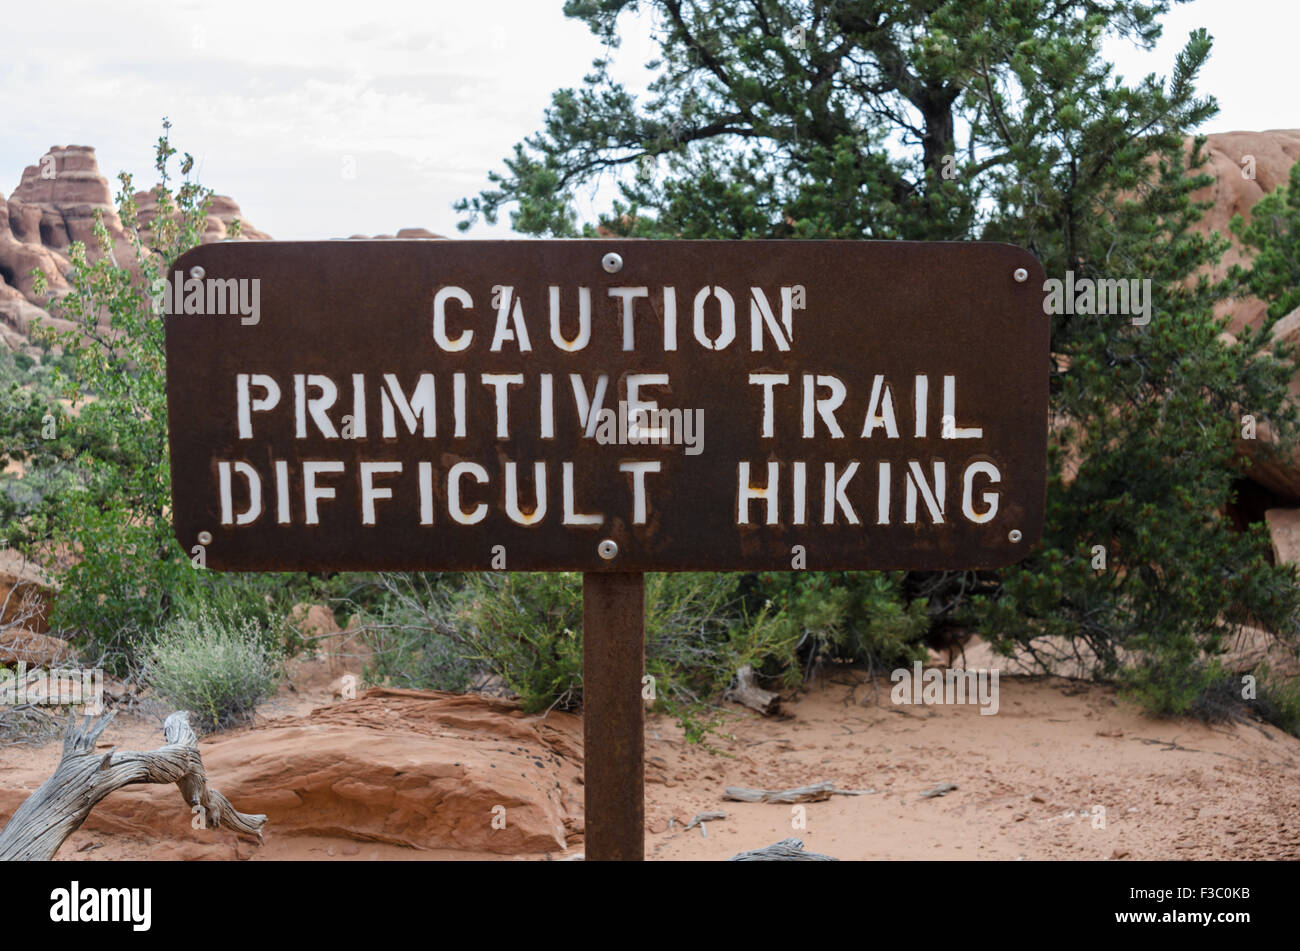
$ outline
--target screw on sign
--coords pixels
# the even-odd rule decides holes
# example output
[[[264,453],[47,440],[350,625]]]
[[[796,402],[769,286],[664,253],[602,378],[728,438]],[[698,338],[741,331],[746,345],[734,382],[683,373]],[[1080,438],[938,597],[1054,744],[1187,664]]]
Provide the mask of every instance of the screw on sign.
[[[214,244],[191,250],[177,262],[164,297],[175,532],[186,551],[199,543],[212,570],[575,570],[584,572],[584,664],[587,858],[643,858],[643,572],[991,568],[1022,559],[1042,533],[1046,471],[1048,331],[1041,304],[1042,267],[1026,250],[997,243],[567,240],[563,241],[386,241]]]

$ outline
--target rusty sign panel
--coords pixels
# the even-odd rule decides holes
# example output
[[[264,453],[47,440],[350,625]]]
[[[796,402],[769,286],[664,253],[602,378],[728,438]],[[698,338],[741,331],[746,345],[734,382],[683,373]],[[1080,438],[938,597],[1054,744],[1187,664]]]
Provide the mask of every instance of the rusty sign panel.
[[[165,311],[175,531],[182,546],[219,570],[751,570],[997,567],[1024,557],[1040,535],[1044,511],[1048,354],[1041,265],[1025,250],[1001,244],[777,241],[354,241],[208,244],[184,254],[159,297]]]

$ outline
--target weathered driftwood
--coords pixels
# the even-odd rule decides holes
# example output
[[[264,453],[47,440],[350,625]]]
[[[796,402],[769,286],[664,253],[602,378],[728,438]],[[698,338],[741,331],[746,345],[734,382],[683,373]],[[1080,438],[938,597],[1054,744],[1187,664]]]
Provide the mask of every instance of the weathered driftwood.
[[[760,849],[738,853],[727,861],[839,861],[837,858],[823,854],[804,851],[803,840],[796,838],[789,838]]]
[[[777,791],[752,789],[741,787],[725,787],[723,799],[746,802],[795,803],[821,801],[829,799],[834,791],[830,780],[812,785]]]
[[[726,818],[726,813],[722,811],[704,811],[696,814],[684,827],[684,831],[688,831],[698,825],[702,826],[704,822],[721,820]]]
[[[736,684],[723,693],[724,699],[734,701],[751,708],[766,716],[779,712],[780,694],[756,686],[753,669],[747,665],[740,667],[736,674]]]
[[[938,784],[931,789],[921,793],[920,798],[934,798],[943,796],[959,787],[955,783],[944,782]]]
[[[80,827],[96,804],[119,788],[138,783],[176,783],[187,805],[202,807],[205,828],[225,827],[260,837],[267,816],[240,814],[217,789],[208,786],[195,735],[188,722],[188,713],[181,711],[168,716],[163,726],[167,745],[153,751],[96,753],[95,742],[113,717],[113,712],[97,718],[70,716],[64,740],[62,758],[53,775],[17,809],[0,834],[0,860],[50,860],[65,840]]]
[[[740,787],[725,787],[723,798],[738,801],[750,802],[791,803],[823,801],[834,795],[849,796],[860,796],[877,794],[877,789],[858,790],[836,789],[829,780],[816,784],[784,790],[763,790]]]

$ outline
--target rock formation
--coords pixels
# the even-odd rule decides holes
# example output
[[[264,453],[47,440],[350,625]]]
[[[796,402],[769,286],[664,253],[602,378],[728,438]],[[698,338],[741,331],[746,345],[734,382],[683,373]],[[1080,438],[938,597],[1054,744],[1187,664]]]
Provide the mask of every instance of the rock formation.
[[[134,253],[116,210],[108,180],[101,173],[92,147],[71,145],[53,147],[34,164],[24,169],[19,184],[7,200],[0,192],[0,345],[19,346],[29,337],[34,320],[51,321],[58,330],[71,325],[50,319],[43,307],[69,290],[65,276],[71,267],[68,255],[72,242],[82,241],[92,262],[102,254],[93,233],[95,212],[100,212],[113,244],[113,254],[129,268],[134,262]],[[231,221],[240,218],[242,240],[269,240],[269,236],[245,222],[237,204],[226,196],[213,196],[203,238],[204,243],[227,240]],[[142,227],[147,229],[157,212],[152,192],[135,192]],[[49,289],[47,298],[36,295],[31,271],[39,267],[46,276]]]
[[[472,695],[374,688],[351,701],[318,708],[307,716],[278,719],[257,728],[211,738],[200,744],[207,774],[218,778],[222,792],[242,810],[266,814],[272,834],[383,843],[418,850],[452,850],[485,854],[538,854],[565,851],[583,832],[581,719],[568,713],[525,716],[516,704]],[[194,832],[189,815],[174,810],[175,789],[135,785],[101,802],[86,820],[86,829],[121,833],[159,843],[151,858],[230,858],[236,834],[222,829]],[[9,814],[29,795],[31,779],[0,777],[0,818]]]
[[[99,210],[112,240],[116,258],[134,271],[134,252],[117,212],[109,182],[100,172],[93,147],[70,145],[53,147],[34,164],[23,170],[19,185],[7,199],[0,192],[0,346],[15,349],[25,345],[35,321],[43,321],[59,330],[68,330],[72,324],[49,317],[44,307],[69,290],[65,275],[71,269],[67,254],[72,242],[83,241],[92,262],[101,254],[93,235],[94,213]],[[271,240],[271,236],[249,224],[232,198],[215,194],[210,203],[202,243],[230,240],[232,221],[240,221],[240,240]],[[134,192],[141,228],[147,233],[158,213],[152,190]],[[394,235],[375,235],[377,239],[442,239],[425,228],[403,228]],[[47,277],[49,292],[45,298],[35,294],[32,269],[40,268]],[[369,239],[364,235],[351,235],[353,239]]]
[[[383,240],[406,239],[429,239],[446,240],[445,236],[436,234],[424,228],[404,228],[397,231],[396,235],[383,234],[371,236],[358,234],[350,235],[347,240]]]
[[[18,240],[29,243],[38,243],[49,250],[65,256],[71,243],[77,240],[85,243],[92,254],[98,253],[93,234],[94,212],[101,212],[110,234],[115,240],[126,237],[113,204],[108,182],[99,172],[93,149],[86,146],[53,146],[37,164],[25,168],[19,184],[10,197],[10,226]]]
[[[1300,157],[1300,129],[1257,132],[1232,132],[1209,135],[1204,151],[1207,161],[1203,170],[1215,176],[1215,182],[1192,195],[1196,201],[1214,200],[1214,205],[1194,227],[1202,233],[1216,231],[1232,240],[1232,245],[1211,273],[1214,278],[1224,277],[1233,264],[1248,264],[1247,254],[1231,234],[1228,224],[1234,215],[1240,214],[1249,222],[1251,208],[1264,195],[1285,184],[1291,167]],[[1251,298],[1221,303],[1218,310],[1219,315],[1232,314],[1229,329],[1235,332],[1245,325],[1259,326],[1266,310],[1262,302]]]

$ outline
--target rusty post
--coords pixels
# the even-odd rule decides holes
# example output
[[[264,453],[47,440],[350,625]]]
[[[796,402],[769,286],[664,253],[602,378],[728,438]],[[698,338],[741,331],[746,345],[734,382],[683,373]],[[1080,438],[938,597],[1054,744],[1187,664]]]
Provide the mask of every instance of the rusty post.
[[[644,860],[644,704],[643,700],[645,583],[643,573],[588,573],[583,574],[583,680],[585,858],[590,861],[610,860],[639,861]]]

